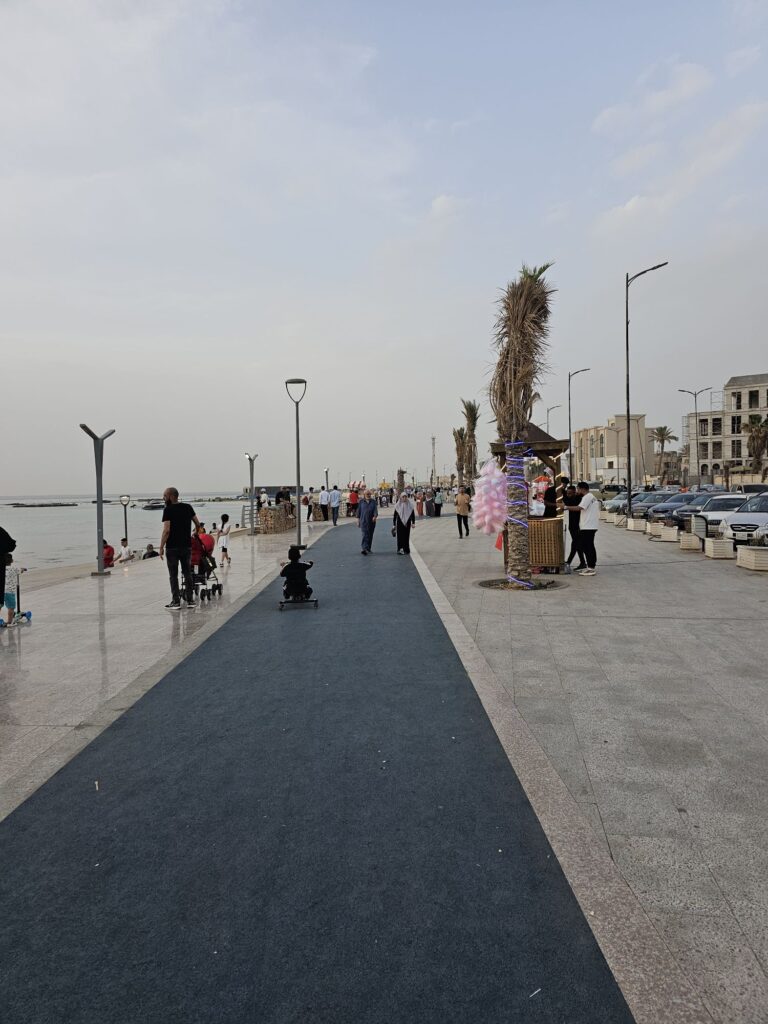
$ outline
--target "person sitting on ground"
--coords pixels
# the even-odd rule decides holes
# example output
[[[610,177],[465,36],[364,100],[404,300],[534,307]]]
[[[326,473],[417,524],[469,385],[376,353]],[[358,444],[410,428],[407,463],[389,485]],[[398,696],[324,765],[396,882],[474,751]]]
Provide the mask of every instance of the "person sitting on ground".
[[[142,560],[153,559],[151,558],[159,557],[158,553],[152,544],[148,542],[145,552],[142,557]]]
[[[313,565],[313,561],[305,562],[300,560],[301,552],[298,546],[293,545],[288,549],[288,563],[282,563],[281,576],[285,581],[283,588],[283,595],[285,599],[300,600],[309,600],[313,592],[307,581],[307,572]]]
[[[134,560],[135,556],[133,552],[128,546],[127,538],[121,538],[121,544],[120,553],[115,561],[123,563]]]
[[[19,575],[27,570],[24,568],[13,566],[13,558],[12,554],[8,553],[3,556],[4,560],[5,576],[3,603],[7,611],[6,625],[9,626],[13,625],[16,611],[16,598]]]
[[[114,567],[115,551],[113,547],[105,540],[103,542],[103,554],[104,568],[106,569]]]

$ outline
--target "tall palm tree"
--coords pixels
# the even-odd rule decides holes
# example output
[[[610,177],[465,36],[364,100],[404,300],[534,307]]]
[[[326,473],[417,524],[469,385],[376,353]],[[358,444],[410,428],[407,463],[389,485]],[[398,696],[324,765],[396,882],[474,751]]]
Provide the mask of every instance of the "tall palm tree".
[[[768,417],[762,422],[751,422],[748,427],[747,449],[749,455],[752,460],[752,470],[756,475],[761,473],[763,459],[768,447]]]
[[[667,443],[678,440],[678,437],[672,433],[671,429],[666,426],[661,426],[653,430],[653,440],[660,447],[657,466],[657,474],[660,478],[664,453]],[[662,478],[661,482],[664,482]]]
[[[455,444],[456,456],[456,466],[458,478],[458,486],[464,486],[464,471],[466,456],[466,427],[453,428],[453,435]]]
[[[479,405],[476,401],[461,399],[462,407],[466,423],[465,474],[471,482],[477,475],[477,450],[476,429],[479,421],[480,409]]]
[[[498,358],[489,389],[490,404],[497,423],[500,440],[507,445],[508,510],[506,556],[506,570],[508,581],[520,589],[532,588],[528,538],[528,495],[523,462],[533,400],[546,369],[552,289],[545,280],[546,271],[551,267],[550,263],[537,267],[523,266],[517,279],[509,283],[499,299],[494,339]]]

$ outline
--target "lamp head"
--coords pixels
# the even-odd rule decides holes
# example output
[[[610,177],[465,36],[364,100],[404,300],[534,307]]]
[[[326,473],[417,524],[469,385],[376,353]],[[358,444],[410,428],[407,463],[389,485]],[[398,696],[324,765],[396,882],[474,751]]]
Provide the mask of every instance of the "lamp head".
[[[286,380],[285,383],[286,390],[291,400],[298,404],[303,398],[306,392],[307,382],[304,378],[292,378]],[[300,388],[301,392],[297,398],[292,394],[291,389],[293,386],[297,393]]]
[[[120,495],[120,501],[123,507],[127,507],[131,501],[130,495]]]

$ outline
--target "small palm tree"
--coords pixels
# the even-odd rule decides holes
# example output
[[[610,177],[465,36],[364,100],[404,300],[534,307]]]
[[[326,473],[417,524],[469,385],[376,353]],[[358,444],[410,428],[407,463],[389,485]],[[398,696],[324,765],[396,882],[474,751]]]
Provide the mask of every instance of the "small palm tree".
[[[659,452],[657,468],[657,475],[661,478],[661,471],[663,462],[663,458],[666,446],[669,442],[678,440],[677,436],[673,434],[670,428],[666,426],[661,426],[653,430],[653,438],[655,443],[659,445]],[[664,482],[662,478],[661,482]]]
[[[477,450],[476,429],[479,421],[480,409],[479,404],[472,400],[461,399],[462,407],[466,423],[465,475],[471,482],[477,475]]]
[[[768,417],[762,422],[751,422],[748,428],[747,449],[752,462],[752,471],[756,474],[760,474],[762,469],[762,464],[764,456],[768,447]]]
[[[456,456],[456,466],[458,478],[458,486],[464,486],[464,471],[466,456],[466,427],[453,428],[453,435],[455,444]]]
[[[524,471],[524,456],[534,396],[546,370],[547,341],[553,289],[546,282],[545,275],[552,263],[537,267],[523,266],[517,279],[509,283],[499,299],[494,341],[498,352],[498,358],[489,389],[490,402],[497,424],[500,439],[507,447],[507,494],[508,510],[506,556],[506,570],[508,581],[520,589],[532,588],[528,536],[528,494]]]

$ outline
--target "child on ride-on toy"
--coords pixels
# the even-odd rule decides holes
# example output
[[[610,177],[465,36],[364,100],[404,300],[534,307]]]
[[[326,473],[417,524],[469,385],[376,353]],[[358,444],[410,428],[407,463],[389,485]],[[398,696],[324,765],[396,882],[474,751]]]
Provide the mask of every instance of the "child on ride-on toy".
[[[312,561],[306,562],[300,561],[301,552],[298,546],[292,545],[288,552],[288,563],[282,563],[281,577],[285,580],[283,588],[283,595],[285,599],[296,601],[305,601],[310,599],[313,592],[307,581],[307,571],[314,565]]]

